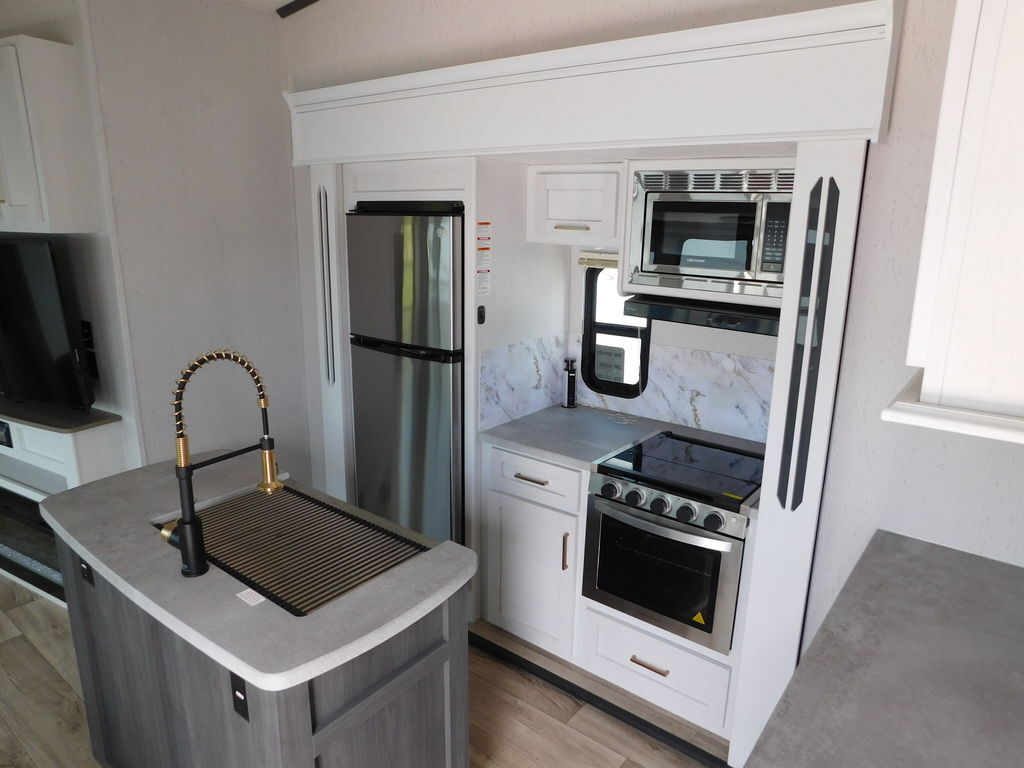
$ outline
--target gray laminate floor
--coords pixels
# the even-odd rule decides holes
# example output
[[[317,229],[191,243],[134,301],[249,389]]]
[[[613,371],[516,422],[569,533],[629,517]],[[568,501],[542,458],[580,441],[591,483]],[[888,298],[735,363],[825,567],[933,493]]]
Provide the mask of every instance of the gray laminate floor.
[[[472,768],[699,768],[698,764],[545,682],[471,648],[470,665],[470,735]],[[66,610],[24,588],[0,574],[0,766],[15,768],[98,768],[92,759]]]

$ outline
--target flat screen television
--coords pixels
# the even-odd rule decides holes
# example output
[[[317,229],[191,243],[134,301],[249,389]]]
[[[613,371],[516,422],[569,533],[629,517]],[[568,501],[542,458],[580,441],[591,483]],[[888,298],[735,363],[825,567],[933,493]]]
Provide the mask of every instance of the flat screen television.
[[[94,399],[90,378],[82,366],[81,323],[67,289],[68,270],[62,270],[51,241],[45,239],[0,237],[0,397],[10,400],[48,404],[87,411]]]

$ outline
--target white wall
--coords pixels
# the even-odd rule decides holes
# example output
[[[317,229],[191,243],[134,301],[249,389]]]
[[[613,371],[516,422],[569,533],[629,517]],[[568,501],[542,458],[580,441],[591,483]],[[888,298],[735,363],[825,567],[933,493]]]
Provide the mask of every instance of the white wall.
[[[882,423],[878,414],[910,376],[904,359],[935,126],[954,0],[908,0],[889,138],[870,149],[848,323],[806,634],[813,634],[874,529],[880,527],[1023,565],[1024,518],[1014,513],[1024,492],[1023,448]],[[842,4],[825,0],[650,0],[628,3],[617,0],[518,0],[445,0],[430,4],[401,0],[357,4],[336,0],[325,0],[283,21],[286,61],[293,90],[299,90],[536,51]],[[595,116],[611,104],[595,105]]]
[[[518,342],[567,333],[569,248],[562,246],[526,242],[526,165],[481,157],[477,164],[478,182],[477,193],[478,219],[492,222],[492,250],[491,294],[477,296],[474,306],[467,307],[467,313],[475,313],[478,306],[486,306],[486,323],[476,329],[478,353]],[[467,222],[466,258],[475,258],[474,222]]]
[[[310,475],[302,354],[288,116],[281,94],[285,84],[278,17],[232,4],[205,0],[85,0],[92,36],[103,130],[108,154],[114,231],[123,277],[124,295],[138,397],[145,459],[150,462],[173,457],[173,424],[169,399],[180,370],[195,356],[213,348],[232,348],[249,355],[262,372],[270,395],[271,430],[277,441],[280,466],[305,480]],[[194,451],[253,443],[261,433],[255,390],[243,371],[228,363],[215,363],[195,376],[184,399],[186,420]]]

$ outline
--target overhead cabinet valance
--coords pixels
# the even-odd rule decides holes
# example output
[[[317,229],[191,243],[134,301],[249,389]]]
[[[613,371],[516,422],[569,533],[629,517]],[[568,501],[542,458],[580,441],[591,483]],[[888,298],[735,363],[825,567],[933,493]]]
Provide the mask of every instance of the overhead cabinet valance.
[[[835,8],[578,47],[344,85],[285,95],[292,113],[294,164],[301,165],[365,160],[477,155],[533,150],[783,141],[818,138],[857,138],[877,140],[885,125],[896,35],[893,0],[876,0]]]

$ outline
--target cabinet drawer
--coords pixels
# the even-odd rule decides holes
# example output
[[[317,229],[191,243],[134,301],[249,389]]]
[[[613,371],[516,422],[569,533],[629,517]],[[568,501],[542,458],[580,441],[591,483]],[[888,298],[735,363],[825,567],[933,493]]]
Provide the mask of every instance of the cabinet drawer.
[[[730,675],[730,668],[612,617],[597,612],[588,606],[584,608],[581,625],[580,660],[585,668],[639,696],[694,723],[717,733],[723,730]]]
[[[491,448],[489,488],[555,508],[576,513],[580,508],[581,477],[582,473],[578,470],[568,468],[498,448]]]

